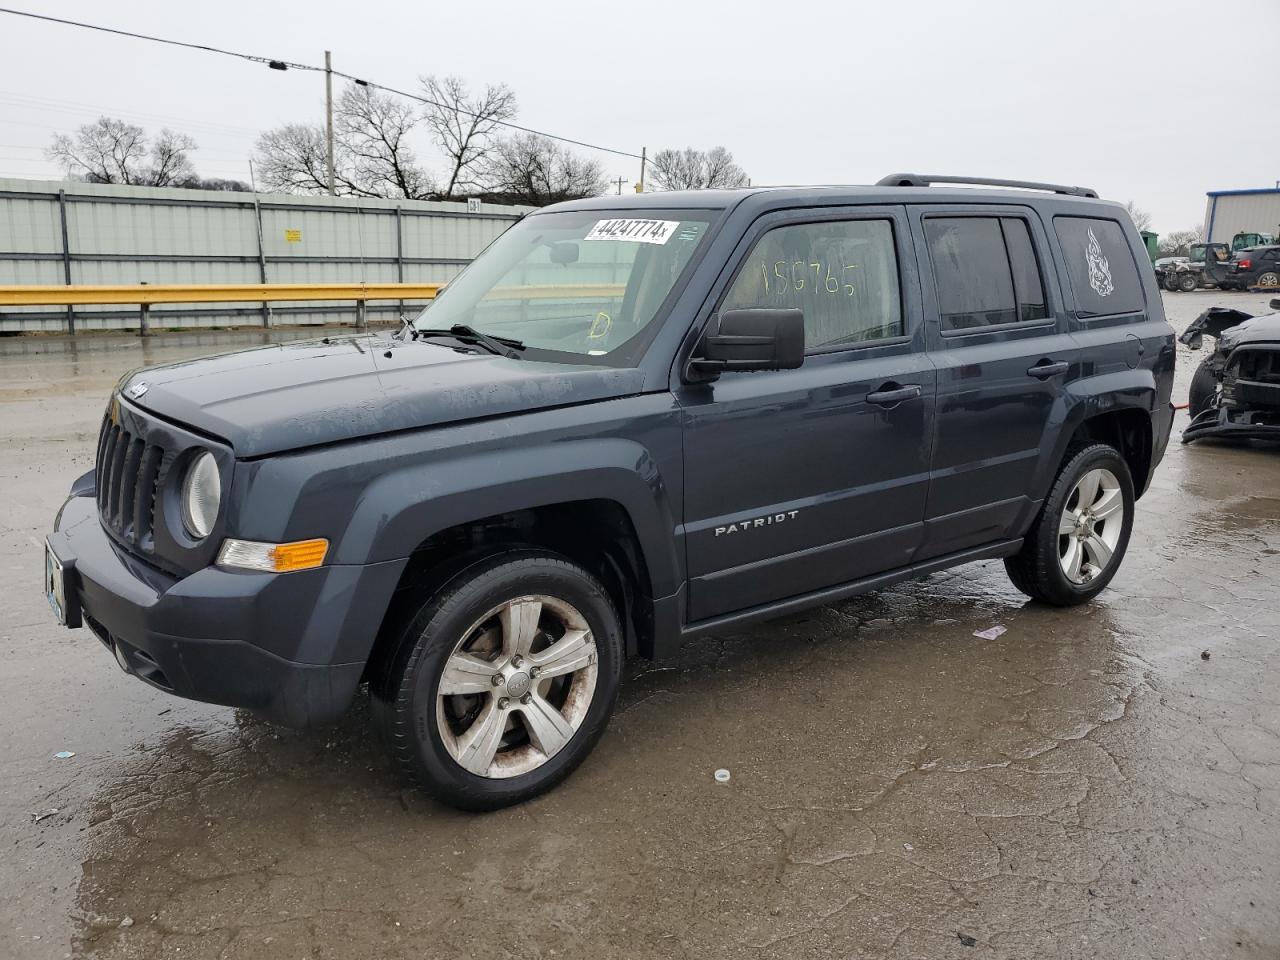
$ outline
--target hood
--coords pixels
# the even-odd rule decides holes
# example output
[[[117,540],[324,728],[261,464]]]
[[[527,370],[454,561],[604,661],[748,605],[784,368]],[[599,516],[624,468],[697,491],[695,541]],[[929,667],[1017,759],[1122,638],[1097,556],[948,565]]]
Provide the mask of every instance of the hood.
[[[230,442],[238,457],[255,457],[304,447],[390,432],[615,398],[640,393],[643,377],[639,370],[540,362],[459,351],[436,343],[394,340],[373,336],[347,336],[272,345],[150,368],[127,375],[120,383],[121,394],[132,404]]]
[[[1254,317],[1224,331],[1220,336],[1219,349],[1227,351],[1233,350],[1237,347],[1246,344],[1270,342],[1280,342],[1280,312]]]

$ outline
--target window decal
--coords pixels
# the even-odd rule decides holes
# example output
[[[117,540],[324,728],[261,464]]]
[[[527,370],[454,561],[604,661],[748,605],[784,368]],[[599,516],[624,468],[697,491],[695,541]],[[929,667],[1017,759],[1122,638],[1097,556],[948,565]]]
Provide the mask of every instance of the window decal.
[[[584,238],[585,241],[616,240],[655,244],[665,244],[673,236],[681,221],[674,221],[639,219],[607,219],[598,221]]]
[[[1088,277],[1090,285],[1100,297],[1106,297],[1115,291],[1108,260],[1102,253],[1101,246],[1092,229],[1088,228],[1088,240],[1085,253],[1088,269]]]

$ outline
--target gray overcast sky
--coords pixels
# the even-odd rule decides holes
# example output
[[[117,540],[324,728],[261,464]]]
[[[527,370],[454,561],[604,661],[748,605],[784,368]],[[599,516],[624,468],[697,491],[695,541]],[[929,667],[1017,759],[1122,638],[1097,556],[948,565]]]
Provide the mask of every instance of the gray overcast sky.
[[[1273,186],[1280,180],[1280,129],[1273,95],[1280,2],[1261,0],[1225,10],[1201,0],[1022,2],[931,0],[823,3],[651,1],[636,5],[578,1],[399,4],[385,0],[195,4],[139,0],[130,2],[10,0],[22,9],[306,63],[322,63],[323,49],[333,49],[335,67],[396,87],[413,88],[420,73],[457,74],[475,85],[504,81],[517,93],[522,124],[623,149],[726,145],[756,183],[867,183],[895,170],[997,176],[1085,184],[1111,199],[1136,201],[1151,212],[1160,233],[1201,222],[1205,190]],[[247,158],[258,131],[288,121],[323,119],[323,79],[315,73],[269,71],[265,66],[4,15],[0,17],[0,175],[50,178],[59,172],[41,156],[52,135],[107,112],[153,129],[168,126],[197,138],[196,169],[204,175],[247,179]],[[601,154],[609,176],[635,178],[639,163]]]

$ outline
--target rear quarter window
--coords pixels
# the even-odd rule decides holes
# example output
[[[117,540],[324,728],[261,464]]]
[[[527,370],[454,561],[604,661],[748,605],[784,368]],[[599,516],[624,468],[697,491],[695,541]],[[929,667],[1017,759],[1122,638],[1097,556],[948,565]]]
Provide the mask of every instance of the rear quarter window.
[[[1054,225],[1066,264],[1068,277],[1080,317],[1095,317],[1143,311],[1146,305],[1139,273],[1123,229],[1117,221],[1095,218],[1059,216],[1054,218]]]

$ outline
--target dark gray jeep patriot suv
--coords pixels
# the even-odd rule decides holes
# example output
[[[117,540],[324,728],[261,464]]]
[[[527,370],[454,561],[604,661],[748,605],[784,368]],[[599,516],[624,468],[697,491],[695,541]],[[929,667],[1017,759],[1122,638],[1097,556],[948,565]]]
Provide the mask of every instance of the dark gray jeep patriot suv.
[[[983,558],[1003,558],[1016,588],[1049,605],[1081,604],[1107,586],[1126,551],[1136,504],[1166,448],[1172,419],[1173,338],[1142,243],[1124,209],[1083,188],[898,174],[873,187],[781,188],[608,197],[559,204],[523,218],[454,279],[430,307],[395,335],[347,335],[275,345],[138,371],[123,378],[107,404],[94,471],[76,481],[46,543],[46,589],[57,616],[70,627],[88,625],[126,672],[169,693],[245,709],[297,727],[337,719],[367,681],[377,723],[403,770],[447,803],[480,810],[520,801],[554,785],[583,760],[607,725],[626,656],[666,657],[685,640]]]

